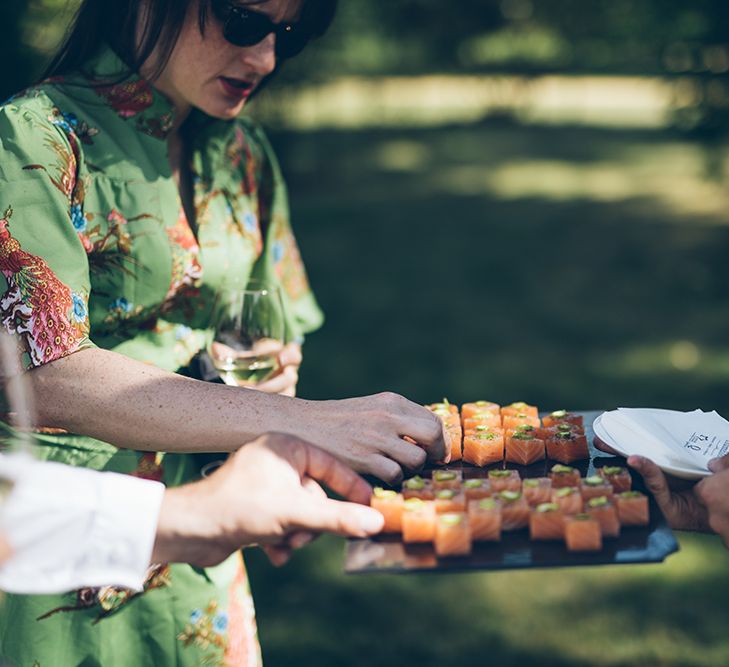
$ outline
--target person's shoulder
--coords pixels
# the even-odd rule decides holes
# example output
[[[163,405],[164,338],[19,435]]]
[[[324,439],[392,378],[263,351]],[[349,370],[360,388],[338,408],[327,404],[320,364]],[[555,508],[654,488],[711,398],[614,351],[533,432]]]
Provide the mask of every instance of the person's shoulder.
[[[56,106],[49,93],[48,85],[43,84],[30,87],[16,94],[0,104],[0,119],[6,123],[19,126],[26,126],[31,129],[41,127],[49,129],[53,127],[53,119]]]

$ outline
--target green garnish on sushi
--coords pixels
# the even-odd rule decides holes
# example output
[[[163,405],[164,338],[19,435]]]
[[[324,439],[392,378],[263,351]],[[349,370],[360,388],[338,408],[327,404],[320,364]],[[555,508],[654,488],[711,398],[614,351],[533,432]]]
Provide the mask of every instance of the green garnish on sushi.
[[[464,488],[471,489],[478,488],[482,486],[484,480],[478,479],[467,479],[463,484]]]
[[[373,494],[378,498],[393,498],[397,496],[396,492],[392,490],[388,490],[381,487],[374,487]]]
[[[536,511],[540,513],[545,513],[555,511],[559,511],[559,505],[555,503],[542,503],[536,506]]]
[[[606,466],[602,468],[603,473],[609,476],[620,474],[625,468],[618,466]]]
[[[489,470],[488,475],[490,477],[499,479],[512,477],[512,470]]]
[[[437,481],[442,482],[455,480],[457,477],[455,472],[449,471],[435,471],[433,474],[433,478]]]
[[[493,440],[497,438],[497,434],[493,432],[481,432],[483,433],[479,433],[474,437],[476,437],[480,440]]]
[[[477,431],[489,431],[493,428],[491,426],[487,425],[479,425],[475,427],[476,432]]]
[[[508,408],[519,409],[524,408],[528,405],[524,402],[516,402],[507,407],[510,407]]]
[[[525,479],[523,482],[523,486],[530,488],[534,488],[538,487],[540,483],[538,479]]]
[[[577,491],[572,487],[563,487],[555,491],[555,497],[563,498],[574,494]]]
[[[562,410],[558,410],[551,413],[550,414],[551,417],[558,418],[562,418],[566,416],[567,415],[567,411],[563,409]]]
[[[590,499],[588,502],[588,506],[592,508],[603,507],[608,505],[610,500],[605,496],[601,496]]]
[[[455,495],[455,491],[451,489],[445,489],[441,490],[435,493],[436,498],[441,499],[448,500],[452,499]]]
[[[425,504],[423,500],[418,498],[410,498],[404,501],[404,509],[407,511],[414,511],[422,508]]]
[[[625,491],[618,494],[618,497],[626,499],[643,497],[645,495],[640,492],[632,490],[628,490],[630,491]]]
[[[517,430],[511,435],[512,439],[523,440],[534,440],[534,434],[528,431]]]
[[[581,513],[574,515],[572,518],[575,520],[582,521],[586,521],[593,520],[591,516],[592,515],[590,515],[586,513]]]
[[[561,464],[556,464],[551,468],[551,472],[555,474],[568,474],[572,473],[576,470],[572,467]]]
[[[455,526],[460,524],[463,520],[463,515],[455,513],[446,513],[439,515],[439,520],[444,524],[450,526]]]
[[[496,509],[497,505],[496,501],[491,498],[484,498],[478,502],[478,507],[485,510],[491,510]]]
[[[536,430],[534,426],[529,424],[520,424],[515,430],[515,432],[532,432]]]
[[[512,502],[516,501],[520,499],[522,494],[519,492],[506,490],[499,493],[499,497],[508,502]]]
[[[484,400],[480,400],[476,402],[475,405],[480,406],[484,406],[489,404],[489,402]]]
[[[558,423],[557,428],[558,432],[571,432],[573,426],[568,423]]]
[[[422,490],[425,486],[425,480],[419,476],[416,476],[410,479],[409,479],[404,482],[404,486],[408,489],[413,490]]]
[[[605,480],[598,475],[593,475],[585,478],[584,483],[589,486],[601,486],[605,484]]]

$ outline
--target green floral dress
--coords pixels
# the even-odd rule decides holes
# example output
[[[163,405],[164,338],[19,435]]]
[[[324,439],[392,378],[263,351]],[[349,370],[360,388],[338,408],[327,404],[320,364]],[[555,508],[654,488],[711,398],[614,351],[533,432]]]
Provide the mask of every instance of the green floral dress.
[[[17,341],[28,369],[90,347],[106,348],[174,372],[186,366],[205,343],[212,295],[224,279],[248,280],[252,277],[279,282],[287,304],[287,337],[294,339],[320,326],[323,318],[311,292],[289,224],[286,193],[277,162],[263,133],[251,120],[218,121],[199,115],[192,117],[194,144],[191,160],[197,230],[188,224],[168,162],[166,138],[174,122],[171,104],[139,76],[119,80],[123,65],[111,51],[104,51],[79,74],[47,81],[0,105],[0,319]],[[241,555],[236,554],[216,568],[199,569],[184,565],[152,567],[143,594],[115,588],[87,589],[58,596],[7,596],[0,613],[0,658],[20,667],[119,666],[259,665],[260,659],[252,602]],[[79,466],[128,473],[177,485],[200,474],[194,456],[134,452],[76,434],[45,432],[38,434],[40,457]]]

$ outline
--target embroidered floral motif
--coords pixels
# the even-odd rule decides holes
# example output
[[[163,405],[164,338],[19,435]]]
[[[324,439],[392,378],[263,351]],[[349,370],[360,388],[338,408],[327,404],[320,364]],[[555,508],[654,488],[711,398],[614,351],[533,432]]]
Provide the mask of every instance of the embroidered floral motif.
[[[199,247],[196,239],[188,223],[185,213],[181,209],[176,225],[166,229],[170,244],[172,255],[172,262],[171,283],[165,299],[166,301],[172,298],[185,288],[193,288],[197,287],[202,277],[202,268],[199,263]]]
[[[227,664],[223,661],[228,643],[228,638],[226,633],[228,628],[228,614],[223,610],[219,610],[217,600],[211,600],[205,610],[195,609],[191,612],[188,623],[177,638],[186,647],[194,646],[207,653],[202,659],[201,665],[206,665],[222,667]]]
[[[73,605],[55,608],[38,617],[39,622],[60,612],[76,611],[98,607],[100,612],[93,623],[97,623],[118,610],[133,599],[153,589],[169,586],[172,581],[168,564],[150,566],[143,587],[143,591],[139,592],[129,589],[110,586],[80,589],[76,591],[76,603]]]
[[[143,78],[124,82],[114,85],[97,85],[94,89],[97,94],[104,98],[109,105],[123,118],[128,119],[136,116],[151,107],[154,100],[153,93],[148,83]]]
[[[163,481],[164,472],[163,465],[164,453],[158,452],[147,452],[141,455],[136,468],[132,476],[140,478],[159,482]]]
[[[74,113],[64,113],[58,108],[54,106],[49,120],[55,125],[61,128],[67,134],[75,134],[82,143],[86,145],[93,145],[93,137],[99,134],[99,130],[89,126],[87,122],[80,120]]]
[[[8,332],[22,336],[33,367],[69,354],[77,349],[89,333],[89,325],[86,294],[75,292],[59,280],[43,259],[23,251],[19,243],[10,233],[9,224],[13,211],[9,207],[0,221],[0,269],[9,286],[0,300],[0,315],[3,325]]]
[[[287,295],[294,301],[298,299],[309,290],[308,282],[305,270],[296,241],[288,224],[284,224],[284,221],[279,221],[274,239],[273,238],[271,251],[274,264],[274,269]]]
[[[228,645],[225,651],[225,665],[229,667],[260,667],[262,663],[260,648],[258,641],[254,607],[247,576],[242,556],[239,552],[236,556],[239,562],[235,577],[231,583],[228,593],[228,612],[229,622]]]

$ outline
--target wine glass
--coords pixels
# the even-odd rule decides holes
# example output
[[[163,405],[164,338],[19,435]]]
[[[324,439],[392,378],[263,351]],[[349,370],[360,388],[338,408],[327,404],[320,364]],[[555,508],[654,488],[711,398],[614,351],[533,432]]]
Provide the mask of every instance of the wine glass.
[[[213,313],[214,336],[208,346],[208,354],[215,369],[226,384],[233,386],[253,386],[273,376],[279,370],[279,354],[284,345],[285,329],[283,302],[279,287],[262,281],[252,281],[243,287],[225,285],[218,291]]]

